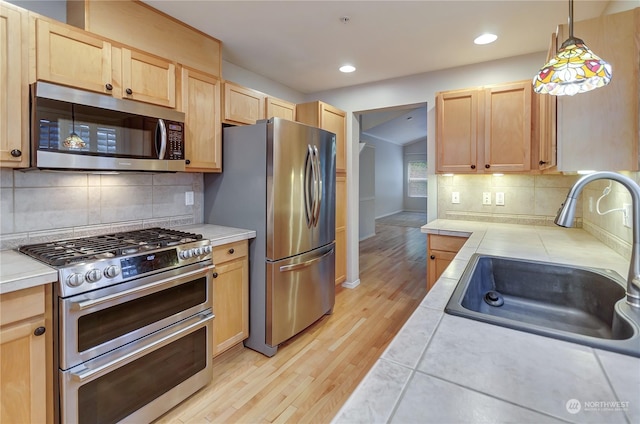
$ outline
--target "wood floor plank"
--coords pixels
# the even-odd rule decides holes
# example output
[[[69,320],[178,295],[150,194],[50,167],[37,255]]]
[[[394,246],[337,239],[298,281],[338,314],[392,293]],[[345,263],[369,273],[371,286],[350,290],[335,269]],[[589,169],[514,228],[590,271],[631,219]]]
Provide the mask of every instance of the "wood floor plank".
[[[354,289],[336,288],[336,303],[332,314],[324,316],[302,333],[283,343],[274,357],[270,358],[241,346],[235,347],[214,359],[214,380],[207,386],[157,420],[156,423],[283,423],[327,423],[332,419],[426,294],[426,237],[412,222],[422,220],[420,216],[400,216],[384,220],[397,226],[376,222],[376,235],[360,243],[360,285]]]

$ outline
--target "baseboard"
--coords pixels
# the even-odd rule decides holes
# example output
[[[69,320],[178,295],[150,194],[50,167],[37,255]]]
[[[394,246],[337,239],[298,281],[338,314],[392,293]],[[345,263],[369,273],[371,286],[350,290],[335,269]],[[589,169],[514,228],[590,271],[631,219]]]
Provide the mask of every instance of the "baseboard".
[[[403,212],[402,208],[401,210],[393,211],[395,212],[388,213],[384,215],[375,217],[376,220],[379,219],[387,217],[393,215]]]
[[[352,282],[348,282],[346,281],[342,283],[342,287],[352,289],[356,287],[360,284],[360,279],[358,279]]]
[[[359,242],[361,242],[370,238],[374,237],[377,234],[373,233],[368,235],[367,235],[359,239]]]

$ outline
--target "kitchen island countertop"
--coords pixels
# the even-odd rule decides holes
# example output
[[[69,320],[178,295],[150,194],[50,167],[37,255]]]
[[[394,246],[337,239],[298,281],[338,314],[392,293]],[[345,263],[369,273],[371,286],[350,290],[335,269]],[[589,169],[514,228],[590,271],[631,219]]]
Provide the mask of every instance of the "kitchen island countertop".
[[[0,294],[28,288],[57,281],[57,270],[15,250],[1,250],[0,255]],[[256,234],[253,230],[234,228],[208,224],[198,224],[177,228],[177,229],[201,234],[211,240],[213,246],[220,245],[242,240],[254,238]]]
[[[615,353],[445,314],[444,308],[471,256],[479,253],[611,269],[626,277],[630,262],[583,230],[553,227],[444,220],[436,220],[422,227],[422,233],[466,236],[470,237],[449,266],[335,417],[333,423],[375,423],[386,422],[409,423],[545,422],[616,423],[640,422],[640,358]]]

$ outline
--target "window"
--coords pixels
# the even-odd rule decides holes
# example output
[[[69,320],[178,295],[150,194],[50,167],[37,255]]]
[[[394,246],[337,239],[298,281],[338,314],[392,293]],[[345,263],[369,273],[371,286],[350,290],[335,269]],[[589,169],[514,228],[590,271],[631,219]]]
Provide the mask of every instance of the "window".
[[[423,160],[419,161],[409,161],[407,167],[407,174],[408,178],[407,183],[407,193],[408,197],[420,197],[427,198],[427,163]]]

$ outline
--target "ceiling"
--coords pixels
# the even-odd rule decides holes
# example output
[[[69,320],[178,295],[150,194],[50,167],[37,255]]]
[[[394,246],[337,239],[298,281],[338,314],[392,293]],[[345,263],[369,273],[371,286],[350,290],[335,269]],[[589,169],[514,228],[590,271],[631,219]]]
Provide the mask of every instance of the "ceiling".
[[[222,41],[224,60],[306,94],[465,65],[548,50],[551,34],[559,24],[567,22],[569,5],[568,0],[512,0],[492,1],[478,0],[366,1],[298,0],[292,1],[142,0],[150,5]],[[421,104],[402,110],[367,112],[366,118],[376,125],[361,126],[365,135],[403,146],[426,136],[426,111]],[[602,15],[613,2],[621,10],[638,6],[638,0],[619,1],[574,0],[574,20],[578,21]],[[495,33],[500,38],[492,44],[479,46],[473,44],[473,38],[485,32]],[[339,66],[349,63],[358,69],[346,75],[338,71]]]
[[[568,19],[568,0],[438,1],[429,0],[417,1],[311,1],[307,0],[287,1],[142,0],[148,4],[222,41],[224,60],[278,82],[305,94],[354,85],[547,50],[552,32]],[[605,11],[608,1],[574,0],[574,17],[576,21],[599,16]],[[477,46],[471,41],[485,31],[499,35],[498,40],[491,45]],[[354,65],[358,70],[349,74],[340,73],[337,68],[346,63]],[[630,8],[639,3],[635,1],[626,1]],[[348,23],[343,23],[343,17],[348,17]]]

